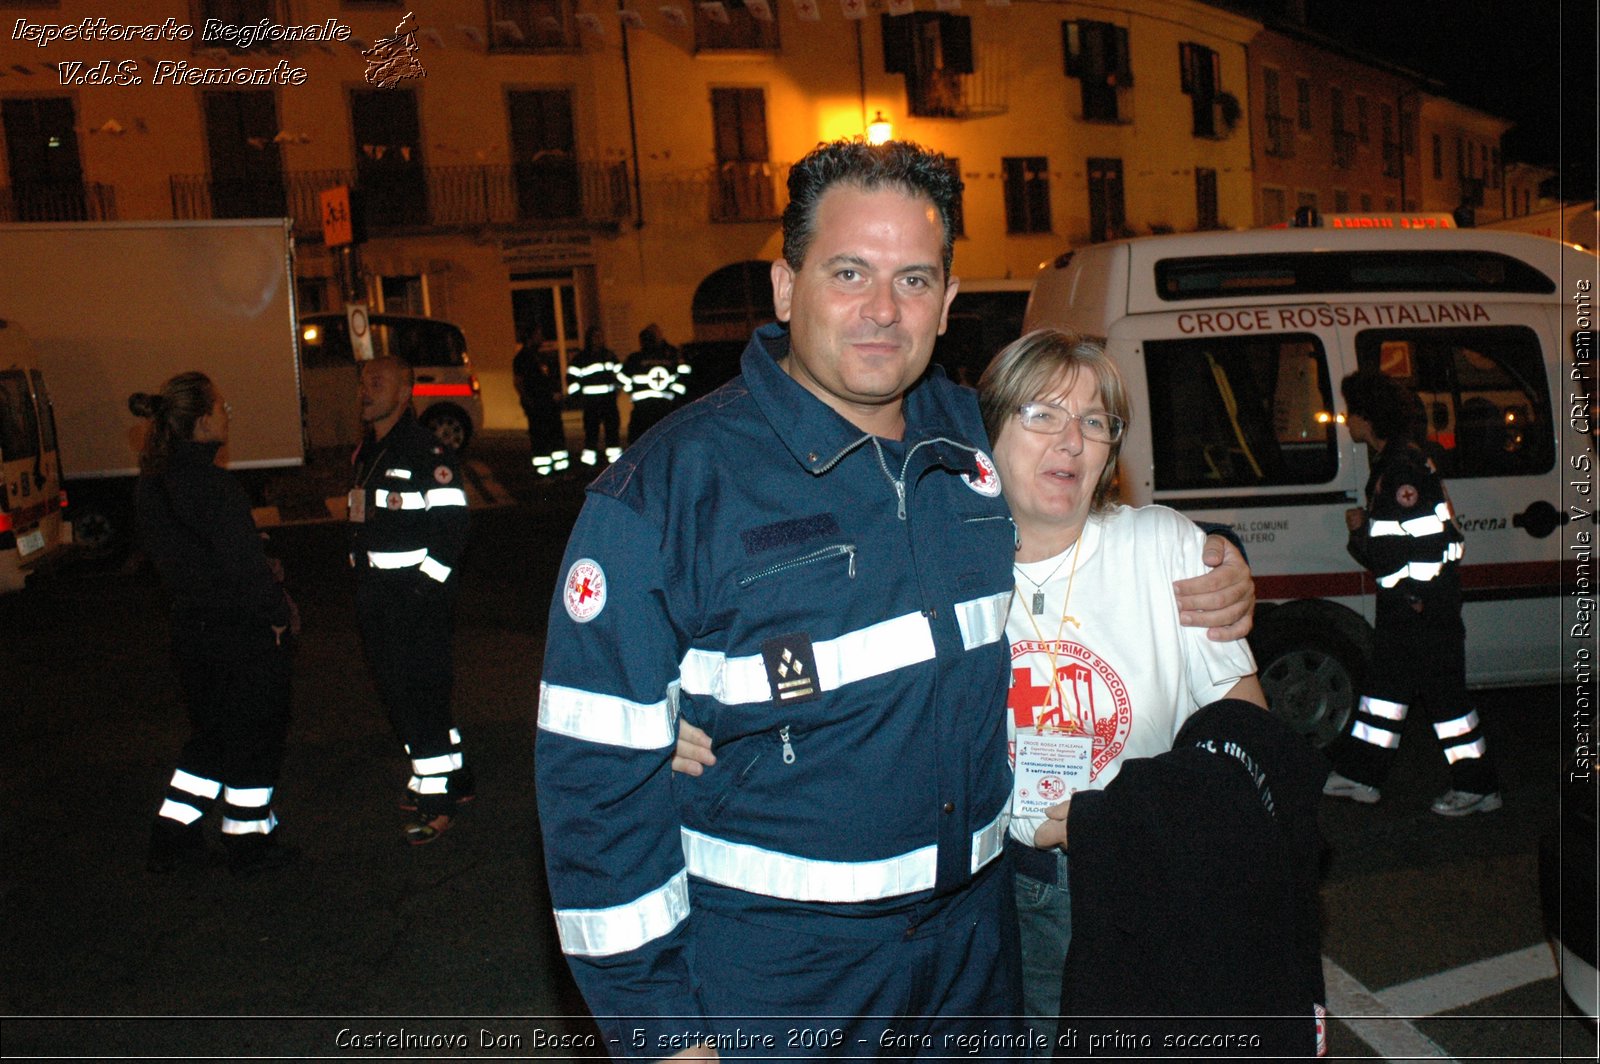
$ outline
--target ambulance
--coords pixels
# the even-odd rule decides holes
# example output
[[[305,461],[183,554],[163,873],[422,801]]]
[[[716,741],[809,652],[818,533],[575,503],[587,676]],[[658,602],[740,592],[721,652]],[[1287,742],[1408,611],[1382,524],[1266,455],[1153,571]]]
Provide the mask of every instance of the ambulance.
[[[33,362],[32,345],[20,326],[0,318],[0,593],[20,590],[31,575],[59,556],[72,541],[72,528],[64,516],[66,497],[63,489],[53,407],[41,370]]]
[[[1034,283],[1023,326],[1068,329],[1103,342],[1128,382],[1134,415],[1119,458],[1121,498],[1131,504],[1159,503],[1235,529],[1247,548],[1260,602],[1251,641],[1273,709],[1322,745],[1339,735],[1366,683],[1373,650],[1374,580],[1346,553],[1345,509],[1362,504],[1369,457],[1340,427],[1339,381],[1358,369],[1377,369],[1406,383],[1423,402],[1427,448],[1443,476],[1466,540],[1462,574],[1470,685],[1525,685],[1588,673],[1593,636],[1595,253],[1545,238],[1434,225],[1394,224],[1272,229],[1136,238],[1079,248],[1046,265]]]

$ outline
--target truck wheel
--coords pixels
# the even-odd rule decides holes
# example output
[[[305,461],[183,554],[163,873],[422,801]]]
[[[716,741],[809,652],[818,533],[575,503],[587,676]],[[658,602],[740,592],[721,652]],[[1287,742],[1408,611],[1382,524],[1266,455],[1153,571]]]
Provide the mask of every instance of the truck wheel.
[[[457,450],[463,449],[472,436],[472,427],[470,422],[462,412],[448,408],[435,408],[427,412],[422,419],[423,424],[443,443]]]
[[[1257,653],[1260,680],[1272,711],[1299,733],[1308,736],[1320,748],[1329,746],[1345,729],[1366,681],[1367,661],[1359,648],[1337,631],[1300,622],[1263,636]]]

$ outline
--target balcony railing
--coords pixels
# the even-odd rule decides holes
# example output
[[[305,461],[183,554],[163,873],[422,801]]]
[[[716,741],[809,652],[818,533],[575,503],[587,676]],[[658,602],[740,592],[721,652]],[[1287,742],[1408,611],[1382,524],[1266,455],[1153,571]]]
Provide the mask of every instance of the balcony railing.
[[[1294,131],[1294,121],[1290,116],[1269,114],[1266,117],[1266,142],[1265,151],[1267,155],[1278,158],[1291,158],[1295,156]]]
[[[117,216],[114,186],[98,183],[70,185],[27,185],[8,187],[0,186],[0,222],[8,223],[25,222],[96,221],[116,220]]]
[[[633,214],[627,163],[583,163],[547,160],[507,165],[420,168],[375,175],[348,168],[285,173],[280,200],[260,194],[252,202],[264,208],[281,201],[301,237],[317,237],[321,231],[320,192],[331,187],[352,186],[360,192],[368,233],[465,229],[488,225],[538,228],[553,224],[613,227]],[[220,195],[226,187],[206,175],[173,175],[170,180],[174,218],[199,219],[234,216],[218,212],[241,199]]]
[[[774,168],[768,162],[725,162],[715,165],[710,184],[710,219],[714,222],[747,222],[770,221],[777,217]]]
[[[1333,130],[1332,135],[1332,162],[1334,167],[1340,169],[1348,169],[1353,166],[1356,152],[1357,140],[1356,134],[1343,130]]]

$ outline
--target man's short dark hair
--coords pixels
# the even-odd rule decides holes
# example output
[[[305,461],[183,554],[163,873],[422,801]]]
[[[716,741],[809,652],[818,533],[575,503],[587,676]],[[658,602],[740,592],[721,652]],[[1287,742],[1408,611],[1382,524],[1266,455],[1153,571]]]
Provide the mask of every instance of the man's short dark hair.
[[[1346,377],[1341,383],[1341,390],[1348,412],[1360,416],[1369,422],[1375,435],[1380,439],[1386,441],[1410,437],[1417,410],[1417,402],[1413,394],[1403,385],[1390,376],[1374,370],[1362,370]]]
[[[868,145],[861,137],[820,144],[791,168],[788,179],[789,202],[783,213],[783,258],[792,268],[800,268],[814,234],[817,206],[825,192],[837,184],[850,184],[868,192],[889,186],[910,196],[926,196],[937,209],[943,230],[943,270],[948,280],[953,257],[953,209],[963,185],[949,158],[908,141],[890,141],[880,145]]]

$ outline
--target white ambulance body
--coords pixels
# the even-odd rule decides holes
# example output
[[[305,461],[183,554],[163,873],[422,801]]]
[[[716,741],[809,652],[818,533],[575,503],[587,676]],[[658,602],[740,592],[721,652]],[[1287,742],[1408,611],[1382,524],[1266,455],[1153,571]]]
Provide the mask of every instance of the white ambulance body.
[[[1024,328],[1060,327],[1103,340],[1129,384],[1134,416],[1121,453],[1121,498],[1133,504],[1160,502],[1199,520],[1233,525],[1248,549],[1261,603],[1252,640],[1274,710],[1323,743],[1338,734],[1365,682],[1372,647],[1373,579],[1346,553],[1345,509],[1360,504],[1369,471],[1366,451],[1338,427],[1340,380],[1359,368],[1378,368],[1410,385],[1426,407],[1428,448],[1443,474],[1466,538],[1463,568],[1469,684],[1504,685],[1555,680],[1575,667],[1572,627],[1593,619],[1593,496],[1593,383],[1595,255],[1546,238],[1472,230],[1282,229],[1140,238],[1081,248],[1042,270],[1030,299]]]

